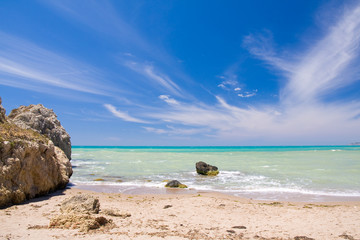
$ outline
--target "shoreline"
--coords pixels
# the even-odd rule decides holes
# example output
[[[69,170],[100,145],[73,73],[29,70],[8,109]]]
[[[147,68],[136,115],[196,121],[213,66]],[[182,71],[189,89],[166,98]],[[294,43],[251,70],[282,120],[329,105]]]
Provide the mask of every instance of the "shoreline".
[[[116,193],[134,195],[141,195],[154,194],[158,195],[175,194],[185,194],[208,193],[212,193],[219,194],[247,199],[262,201],[271,201],[290,202],[311,203],[315,203],[348,202],[360,202],[360,196],[342,196],[326,195],[306,194],[302,193],[276,192],[268,192],[264,193],[260,192],[244,193],[236,193],[228,191],[204,190],[200,190],[192,188],[184,189],[174,189],[162,187],[158,187],[138,186],[134,185],[124,186],[113,184],[108,184],[105,182],[100,183],[92,184],[82,184],[70,183],[69,187],[71,188],[102,193]]]
[[[323,146],[326,151],[317,151],[319,148],[298,146],[286,147],[188,147],[102,147],[93,148],[88,146],[87,149],[77,148],[73,150],[74,158],[71,162],[74,166],[74,173],[71,180],[80,185],[85,185],[85,189],[110,192],[119,192],[135,194],[150,193],[166,193],[163,189],[164,185],[163,181],[176,179],[195,191],[216,192],[259,200],[315,202],[348,201],[360,201],[359,168],[358,158],[360,147],[343,147],[350,150],[339,149],[332,146]],[[215,177],[206,177],[196,174],[195,168],[198,161],[204,161],[220,168],[220,173]]]
[[[196,197],[199,195],[213,198],[230,200],[242,203],[251,203],[264,204],[277,202],[282,204],[286,204],[302,206],[309,205],[319,205],[326,204],[330,206],[336,205],[349,206],[355,206],[360,205],[360,200],[336,201],[314,202],[295,201],[281,200],[265,200],[250,198],[243,197],[214,191],[202,191],[191,190],[176,188],[168,188],[164,189],[161,193],[159,192],[128,193],[97,191],[81,188],[76,188],[72,186],[65,189],[57,191],[49,195],[55,194],[58,192],[67,192],[65,191],[80,193],[111,196],[114,195],[120,196],[121,195],[127,196],[129,198],[146,198],[150,197],[159,198],[169,198],[169,199],[185,197]],[[143,188],[139,188],[138,192],[139,190]]]
[[[345,239],[344,236],[350,236],[354,239],[360,239],[360,217],[360,201],[354,202],[339,202],[313,203],[276,201],[262,201],[243,198],[212,192],[202,192],[185,194],[177,192],[173,194],[146,194],[136,195],[132,194],[104,193],[78,189],[72,187],[51,194],[0,210],[0,219],[1,223],[0,239],[103,239],[243,239],[294,239],[299,236],[304,236],[315,239]],[[95,215],[103,216],[112,221],[114,225],[110,228],[102,228],[81,233],[78,229],[70,229],[48,228],[50,219],[60,214],[60,202],[79,194],[87,194],[99,199],[100,203],[100,213]],[[107,209],[132,216],[124,218],[111,216],[104,214]]]

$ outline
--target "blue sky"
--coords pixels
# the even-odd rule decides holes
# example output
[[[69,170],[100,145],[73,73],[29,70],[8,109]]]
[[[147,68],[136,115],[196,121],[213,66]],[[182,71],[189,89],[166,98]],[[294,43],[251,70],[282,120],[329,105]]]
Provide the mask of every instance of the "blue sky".
[[[108,1],[74,0],[52,1],[0,0],[0,94],[7,112],[21,105],[41,103],[55,111],[62,124],[71,135],[73,145],[290,145],[345,144],[360,141],[360,3],[356,1],[200,1]]]

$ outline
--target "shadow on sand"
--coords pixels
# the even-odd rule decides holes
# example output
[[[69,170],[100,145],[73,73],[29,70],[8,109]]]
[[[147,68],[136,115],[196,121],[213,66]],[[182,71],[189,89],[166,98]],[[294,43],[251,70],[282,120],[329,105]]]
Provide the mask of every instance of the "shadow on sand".
[[[71,183],[68,183],[66,187],[64,189],[60,189],[53,192],[50,192],[44,195],[40,196],[36,196],[35,198],[31,199],[29,199],[19,204],[14,204],[6,206],[0,209],[6,209],[13,206],[19,206],[24,205],[41,202],[44,201],[51,199],[52,197],[64,195],[66,194],[64,192],[68,189],[69,189],[75,185]]]

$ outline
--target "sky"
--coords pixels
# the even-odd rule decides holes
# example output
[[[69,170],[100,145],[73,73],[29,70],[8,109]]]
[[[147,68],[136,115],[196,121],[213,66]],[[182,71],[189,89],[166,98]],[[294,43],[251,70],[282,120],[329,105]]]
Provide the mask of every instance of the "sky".
[[[205,146],[290,145],[342,145],[360,141],[360,1],[285,0],[267,1],[174,0],[170,1],[124,0],[111,1],[101,0],[33,0],[0,0],[0,95],[8,115],[11,110],[20,106],[39,103],[54,110],[62,124],[70,135],[73,145],[150,146]]]

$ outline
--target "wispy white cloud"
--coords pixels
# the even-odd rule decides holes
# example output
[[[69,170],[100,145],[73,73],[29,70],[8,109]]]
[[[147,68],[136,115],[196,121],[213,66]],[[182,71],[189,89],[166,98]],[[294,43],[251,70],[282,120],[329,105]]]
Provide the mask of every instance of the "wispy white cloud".
[[[131,24],[131,20],[126,18],[112,3],[112,1],[105,0],[101,1],[93,0],[86,0],[86,2],[69,0],[64,0],[60,1],[54,0],[42,0],[43,3],[49,6],[62,16],[63,16],[67,19],[75,20],[80,23],[94,30],[102,35],[106,34],[119,44],[126,47],[126,49],[132,48],[139,52],[139,51],[153,59],[167,65],[172,71],[177,73],[180,77],[189,78],[176,68],[179,59],[173,57],[165,51],[161,45],[156,45],[150,38],[143,35],[135,26]]]
[[[172,109],[165,111],[150,114],[151,117],[161,119],[165,122],[200,128],[215,132],[214,136],[218,139],[222,139],[226,141],[235,140],[239,143],[246,142],[253,139],[259,144],[269,143],[276,144],[299,144],[340,143],[346,143],[351,140],[356,140],[356,136],[359,136],[360,132],[359,113],[360,115],[360,104],[349,104],[345,106],[341,104],[304,106],[296,106],[284,109],[280,106],[266,106],[255,108],[249,108],[245,109],[228,104],[224,99],[217,97],[218,101],[217,105],[212,106],[200,104],[196,105],[183,104]],[[159,131],[159,133],[167,133],[167,131]],[[349,139],[352,135],[355,139]]]
[[[238,88],[239,84],[238,81],[238,77],[236,73],[235,73],[238,67],[238,64],[234,64],[228,68],[223,74],[224,75],[217,76],[221,79],[221,83],[217,86],[225,90],[231,90],[235,88]]]
[[[147,127],[143,127],[146,131],[158,134],[175,135],[192,135],[201,133],[208,132],[208,130],[203,128],[178,128],[171,126],[167,125],[166,128],[167,129],[159,128]]]
[[[145,64],[133,61],[126,61],[125,60],[124,65],[130,69],[144,76],[148,79],[152,81],[152,83],[156,85],[156,86],[166,90],[173,94],[178,96],[182,96],[183,92],[181,88],[165,74],[157,70],[155,70],[154,66],[150,64]]]
[[[272,46],[259,45],[254,36],[246,38],[247,44],[255,44],[249,47],[250,52],[283,72],[287,82],[281,90],[280,103],[260,105],[245,108],[231,105],[221,97],[217,97],[217,104],[213,105],[198,103],[187,104],[180,102],[168,109],[149,114],[151,117],[163,120],[164,122],[208,129],[215,132],[215,136],[219,139],[238,141],[238,143],[247,142],[252,139],[259,144],[269,143],[274,144],[323,144],[346,143],[357,141],[360,134],[360,102],[357,100],[349,102],[343,101],[331,102],[322,100],[322,96],[332,93],[341,87],[349,85],[354,82],[360,80],[357,74],[359,61],[360,47],[360,3],[346,12],[333,27],[329,28],[328,33],[314,45],[296,57],[287,59],[283,56],[278,57]],[[249,97],[257,92],[239,92],[235,86],[234,90],[241,97]],[[261,44],[267,39],[259,39]]]
[[[117,109],[113,105],[109,104],[104,104],[104,107],[116,117],[121,119],[125,121],[139,123],[148,123],[147,121],[136,118],[131,116],[126,112],[121,111]]]
[[[337,91],[340,87],[347,86],[360,79],[354,74],[359,72],[360,14],[360,4],[354,5],[341,17],[336,24],[330,27],[325,35],[313,45],[307,48],[302,48],[301,52],[293,51],[287,51],[286,55],[276,49],[274,44],[273,37],[269,31],[264,34],[252,34],[245,37],[244,44],[252,55],[264,61],[278,71],[284,74],[286,84],[280,90],[280,104],[269,104],[244,107],[236,106],[219,97],[216,98],[217,102],[212,104],[205,104],[200,102],[186,103],[176,100],[167,95],[161,95],[160,99],[170,104],[164,108],[154,109],[146,113],[142,111],[140,116],[146,119],[150,118],[181,127],[174,129],[168,127],[164,128],[144,127],[146,131],[162,134],[191,134],[200,134],[207,131],[212,133],[221,140],[227,140],[231,139],[240,144],[254,138],[257,143],[287,144],[308,143],[344,143],[357,140],[360,135],[360,104],[358,100],[351,102],[324,102],[322,97]],[[119,42],[126,43],[151,54],[155,58],[165,60],[173,59],[160,53],[139,34],[133,28],[120,18],[109,2],[101,2],[91,1],[85,7],[75,1],[52,1],[60,10],[98,31],[113,34]],[[152,64],[136,62],[132,59],[125,62],[125,66],[143,76],[152,84],[174,96],[181,97],[184,92],[169,75],[165,74]],[[244,90],[244,86],[240,85],[235,66],[220,76],[221,81],[217,87],[232,91],[240,97],[250,97],[257,92]],[[148,123],[141,119],[132,117],[128,113],[118,110],[112,105],[106,103],[105,108],[115,116],[125,121],[140,123]],[[35,73],[29,72],[25,76],[21,75],[24,69],[12,70],[5,61],[2,67],[4,73],[26,77]],[[54,86],[59,83],[55,79],[50,83]],[[88,85],[84,84],[72,88],[81,88]],[[99,88],[90,88],[97,91]],[[44,78],[38,77],[38,81]]]
[[[180,103],[165,111],[162,111],[148,114],[149,116],[155,118],[160,119],[166,122],[170,122],[190,126],[194,126],[201,127],[205,126],[211,129],[222,130],[228,129],[229,125],[227,124],[228,120],[233,117],[225,114],[227,110],[220,107],[213,106],[209,106],[204,104],[186,104]]]
[[[154,71],[154,67],[149,65],[146,65],[144,69],[144,73],[151,79],[156,81],[165,88],[169,90],[171,92],[177,95],[181,95],[180,91],[181,91],[180,87],[176,84],[167,76],[158,72],[156,72]]]
[[[0,84],[24,89],[37,91],[40,89],[45,89],[50,92],[54,92],[54,88],[68,89],[81,92],[94,94],[109,95],[109,89],[103,81],[102,77],[98,70],[93,67],[87,65],[44,49],[32,43],[5,33],[0,31]],[[48,89],[43,87],[48,85]],[[98,79],[102,80],[101,84]]]
[[[251,92],[249,92],[239,93],[238,96],[243,98],[247,98],[256,96],[258,90],[257,89]]]
[[[277,56],[279,54],[275,51],[274,47],[274,42],[272,32],[265,30],[261,33],[254,34],[250,34],[244,37],[243,44],[249,51],[252,55],[257,57],[263,60],[272,66],[276,67],[276,68],[286,72],[290,72],[294,70],[293,64],[287,60]]]
[[[281,56],[277,56],[271,45],[271,37],[258,36],[250,35],[245,38],[245,43],[252,54],[264,60],[269,64],[282,71],[288,79],[286,86],[281,91],[281,99],[284,103],[291,104],[299,104],[321,100],[322,97],[329,93],[360,79],[356,75],[359,71],[358,64],[360,63],[359,58],[360,26],[360,5],[358,4],[348,9],[334,26],[329,27],[328,32],[325,37],[320,40],[307,51],[296,53],[297,57]]]
[[[236,80],[226,79],[227,80],[223,80],[219,85],[218,83],[218,87],[219,87],[225,90],[229,90],[235,86],[239,84],[238,83]],[[225,79],[225,77],[224,76],[220,76],[221,79]]]
[[[239,83],[238,76],[236,73],[239,67],[238,68],[239,63],[236,63],[227,68],[223,75],[217,76],[223,81],[217,86],[225,90],[230,92],[234,92],[237,96],[244,98],[248,98],[256,96],[257,92],[257,90],[249,91],[244,91],[243,88],[246,88],[244,83]]]
[[[102,37],[105,35],[111,36],[111,41],[114,41],[119,48],[127,49],[122,53],[114,53],[114,58],[127,58],[127,60],[121,59],[120,64],[142,75],[152,86],[173,95],[180,97],[192,97],[178,86],[177,81],[186,82],[193,82],[191,78],[180,69],[178,59],[168,54],[166,50],[149,36],[144,35],[132,22],[133,19],[128,19],[126,14],[122,14],[121,9],[117,3],[115,7],[111,1],[105,0],[100,2],[95,0],[88,0],[85,4],[80,1],[65,0],[61,1],[50,0],[42,2],[50,7],[66,19],[70,19],[74,25],[82,24],[94,30]],[[132,78],[127,81],[137,82],[141,85],[142,78]],[[136,56],[141,56],[142,60],[137,60]],[[151,63],[145,62],[150,61]]]
[[[166,130],[157,128],[149,127],[142,127],[147,131],[152,133],[161,134],[166,134],[167,132]]]
[[[290,75],[289,81],[286,87],[282,92],[282,96],[285,101],[296,102],[313,101],[331,92],[360,79],[354,76],[354,70],[359,72],[358,65],[359,61],[360,25],[360,4],[353,9],[346,12],[341,20],[336,25],[329,29],[327,36],[320,41],[304,55],[300,62],[297,63]],[[356,65],[350,65],[356,63]]]
[[[103,34],[106,34],[111,36],[121,43],[134,46],[147,52],[151,52],[152,46],[147,43],[141,35],[130,25],[122,18],[111,3],[110,1],[105,0],[100,2],[95,0],[87,0],[86,3],[81,1],[63,0],[64,1],[48,0],[44,0],[43,3],[51,7],[63,15],[68,18],[74,19],[79,22]]]
[[[179,102],[172,98],[168,95],[160,95],[159,98],[164,101],[170,105],[178,105],[179,103]]]

